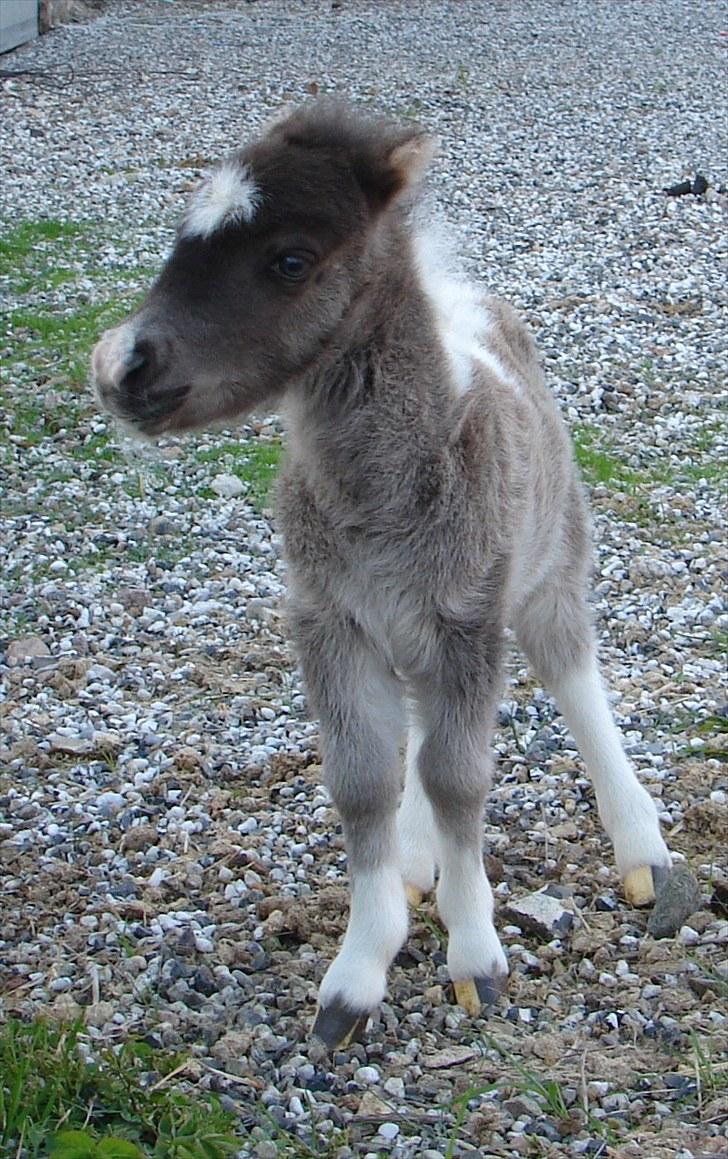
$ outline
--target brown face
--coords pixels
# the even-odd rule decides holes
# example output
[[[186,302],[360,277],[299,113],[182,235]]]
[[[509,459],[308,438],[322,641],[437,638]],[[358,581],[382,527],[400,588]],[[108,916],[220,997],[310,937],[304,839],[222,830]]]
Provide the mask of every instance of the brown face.
[[[189,429],[242,414],[277,396],[315,365],[358,291],[370,229],[418,165],[423,137],[414,129],[394,130],[389,126],[364,124],[340,109],[317,110],[315,105],[290,117],[256,144],[220,165],[192,196],[172,254],[143,304],[126,322],[103,335],[92,356],[92,380],[100,406],[146,435]]]

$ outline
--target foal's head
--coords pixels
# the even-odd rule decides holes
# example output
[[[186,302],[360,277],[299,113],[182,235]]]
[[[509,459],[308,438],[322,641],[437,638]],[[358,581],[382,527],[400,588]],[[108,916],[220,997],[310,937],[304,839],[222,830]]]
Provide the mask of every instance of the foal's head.
[[[221,162],[192,194],[171,255],[144,302],[128,320],[103,335],[93,354],[93,382],[100,405],[146,435],[183,430],[239,415],[281,392],[316,363],[354,299],[366,290],[375,237],[394,203],[422,172],[432,152],[431,141],[418,130],[363,119],[335,104],[319,104],[300,110],[270,129],[261,139]]]

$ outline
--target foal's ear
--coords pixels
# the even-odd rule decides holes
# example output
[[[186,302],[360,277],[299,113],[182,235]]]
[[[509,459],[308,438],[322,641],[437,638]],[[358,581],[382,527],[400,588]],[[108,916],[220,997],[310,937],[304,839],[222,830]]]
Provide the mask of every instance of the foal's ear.
[[[384,142],[384,148],[375,155],[370,154],[358,168],[357,177],[372,208],[376,211],[383,209],[420,183],[437,149],[437,138],[420,130],[402,132],[394,141]]]

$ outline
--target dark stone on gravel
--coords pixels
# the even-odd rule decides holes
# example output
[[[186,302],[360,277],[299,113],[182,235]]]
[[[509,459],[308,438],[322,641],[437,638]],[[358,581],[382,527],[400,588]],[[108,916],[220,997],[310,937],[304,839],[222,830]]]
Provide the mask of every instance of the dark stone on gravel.
[[[209,967],[203,965],[195,972],[192,984],[194,989],[209,997],[216,993],[218,989],[217,983]]]
[[[664,188],[664,194],[674,197],[690,195],[698,196],[702,195],[707,191],[709,184],[706,178],[703,174],[697,173],[693,180],[687,179]]]
[[[663,188],[664,193],[673,197],[689,195],[692,191],[692,182],[688,179]]]
[[[559,1142],[561,1139],[561,1133],[556,1125],[547,1119],[538,1119],[527,1124],[524,1129],[524,1134],[541,1137],[553,1142]]]
[[[186,927],[179,936],[175,947],[177,955],[184,956],[191,956],[196,953],[196,942],[194,933],[191,927]]]
[[[109,890],[110,895],[117,898],[128,898],[135,897],[138,892],[138,887],[134,881],[121,881],[110,885]]]
[[[644,1027],[644,1034],[647,1039],[659,1039],[666,1045],[672,1048],[676,1048],[681,1044],[685,1037],[679,1027],[670,1020],[669,1022],[658,1018],[649,1020]]]
[[[249,969],[254,972],[259,972],[267,970],[271,964],[271,960],[270,955],[263,951],[261,951],[252,958]]]
[[[648,921],[647,930],[654,938],[667,938],[673,936],[690,916],[701,907],[701,890],[696,878],[686,865],[677,865],[658,892],[654,908]]]
[[[674,1073],[671,1073],[664,1076],[664,1086],[677,1093],[675,1097],[683,1097],[695,1093],[696,1089],[696,1085],[695,1080],[686,1075]]]
[[[693,180],[691,191],[696,197],[703,194],[708,190],[708,182],[704,175],[698,173]]]
[[[152,519],[149,524],[149,531],[151,535],[163,537],[169,537],[177,534],[177,529],[172,521],[163,516],[159,516]]]
[[[602,912],[613,912],[618,908],[616,900],[612,897],[607,895],[600,895],[595,902],[595,910]]]
[[[205,1005],[205,999],[203,995],[194,990],[189,989],[185,989],[185,983],[181,982],[175,985],[180,989],[172,988],[169,993],[174,1000],[180,1000],[189,1008],[198,1011],[202,1010]]]
[[[573,897],[574,895],[574,887],[570,885],[565,885],[555,882],[550,884],[542,891],[544,895],[560,900]]]
[[[709,903],[710,909],[720,917],[728,917],[728,885],[719,882],[715,887]]]
[[[306,1088],[311,1092],[330,1091],[336,1084],[336,1077],[325,1072],[318,1072],[306,1080]]]
[[[184,963],[174,958],[166,962],[163,969],[163,978],[168,982],[173,983],[181,979],[187,979],[193,975],[194,971],[193,966]]]

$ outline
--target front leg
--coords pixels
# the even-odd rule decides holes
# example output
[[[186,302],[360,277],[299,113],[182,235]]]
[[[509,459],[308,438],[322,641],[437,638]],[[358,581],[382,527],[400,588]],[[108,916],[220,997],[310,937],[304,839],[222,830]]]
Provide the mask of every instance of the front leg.
[[[405,720],[401,685],[353,620],[338,616],[329,609],[297,609],[291,615],[294,637],[300,650],[309,695],[321,721],[321,741],[325,779],[342,819],[351,887],[350,916],[342,947],[323,978],[319,993],[319,1008],[313,1030],[331,1047],[345,1045],[365,1026],[369,1014],[384,998],[387,968],[405,940],[408,926],[406,899],[398,858],[396,819],[400,785],[400,744]]]
[[[484,868],[482,848],[482,818],[485,795],[490,783],[489,731],[484,720],[465,729],[461,723],[454,732],[452,724],[458,717],[446,706],[443,715],[433,722],[420,750],[420,776],[431,801],[437,828],[440,872],[436,895],[439,913],[448,931],[447,961],[457,1000],[471,1015],[479,1014],[482,1005],[492,1005],[505,988],[509,968],[493,922],[493,893]]]

